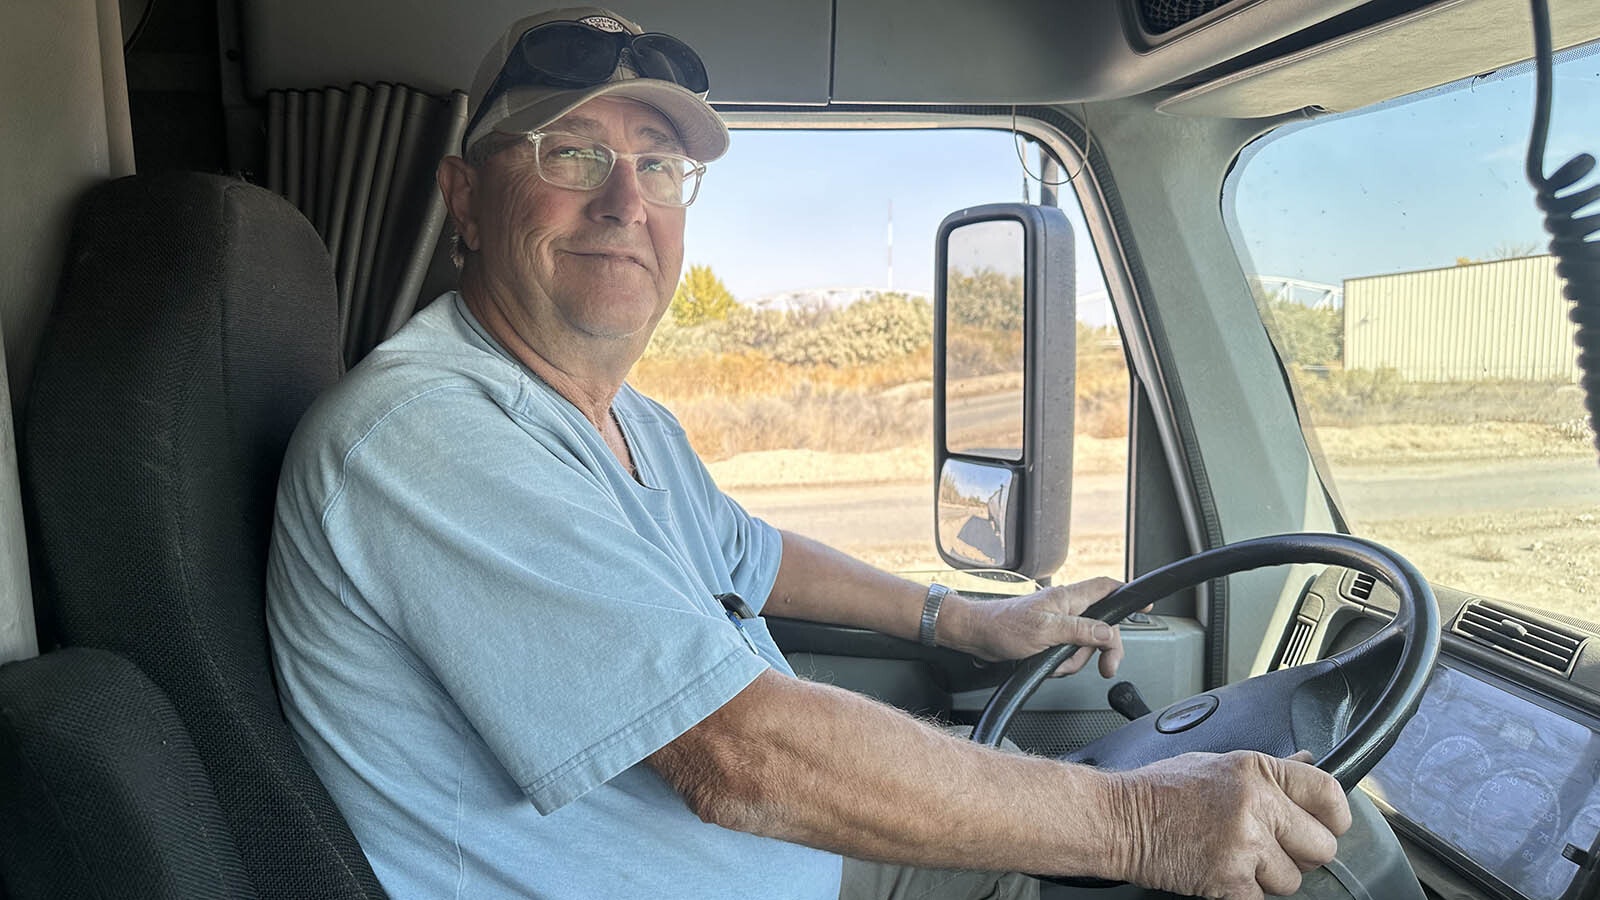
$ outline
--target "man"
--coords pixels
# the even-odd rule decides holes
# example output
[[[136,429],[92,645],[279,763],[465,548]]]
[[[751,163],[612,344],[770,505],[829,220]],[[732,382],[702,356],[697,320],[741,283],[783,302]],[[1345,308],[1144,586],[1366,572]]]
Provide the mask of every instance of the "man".
[[[437,180],[461,239],[461,289],[430,305],[313,407],[286,458],[269,572],[269,622],[287,717],[386,885],[396,897],[797,897],[874,896],[1028,896],[1037,886],[1011,871],[1097,875],[1215,897],[1292,893],[1302,871],[1329,859],[1350,816],[1336,782],[1308,765],[1256,755],[1190,756],[1117,775],[978,747],[852,693],[795,679],[754,611],[866,627],[995,659],[1019,658],[1060,642],[1086,646],[1064,669],[1077,669],[1096,648],[1106,677],[1122,656],[1116,631],[1075,616],[1114,584],[1105,579],[984,604],[909,583],[750,517],[715,487],[669,413],[624,384],[679,280],[685,215],[704,165],[725,151],[728,132],[704,100],[706,73],[691,49],[602,9],[548,12],[513,24],[478,68],[463,155],[442,161]]]

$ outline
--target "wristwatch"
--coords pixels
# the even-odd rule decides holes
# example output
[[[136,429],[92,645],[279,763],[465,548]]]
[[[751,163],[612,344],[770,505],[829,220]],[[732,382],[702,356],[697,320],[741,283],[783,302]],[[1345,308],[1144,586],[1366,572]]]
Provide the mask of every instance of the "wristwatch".
[[[928,589],[924,602],[920,622],[919,641],[922,645],[930,647],[937,646],[935,638],[937,620],[943,601],[953,591],[948,586],[933,583]]]

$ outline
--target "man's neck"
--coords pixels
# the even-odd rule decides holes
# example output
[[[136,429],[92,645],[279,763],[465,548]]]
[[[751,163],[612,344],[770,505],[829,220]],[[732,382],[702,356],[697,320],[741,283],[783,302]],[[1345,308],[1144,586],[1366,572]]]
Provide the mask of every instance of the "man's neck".
[[[507,317],[504,304],[494,302],[491,293],[476,279],[464,274],[460,290],[469,310],[502,347],[570,403],[603,433],[609,428],[611,405],[638,354],[627,353],[617,342],[599,339],[555,341],[528,328],[519,328]]]

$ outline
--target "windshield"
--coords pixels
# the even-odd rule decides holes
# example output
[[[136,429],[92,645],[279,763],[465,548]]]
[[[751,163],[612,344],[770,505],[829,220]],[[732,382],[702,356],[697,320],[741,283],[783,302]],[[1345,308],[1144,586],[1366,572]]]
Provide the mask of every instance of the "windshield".
[[[1247,149],[1228,184],[1223,203],[1266,325],[1291,376],[1309,440],[1353,533],[1383,542],[1411,559],[1431,582],[1600,622],[1600,477],[1582,404],[1571,321],[1523,168],[1534,81],[1531,66],[1521,66],[1367,110],[1278,131]],[[1600,151],[1600,59],[1593,45],[1558,57],[1548,171],[1581,150]]]

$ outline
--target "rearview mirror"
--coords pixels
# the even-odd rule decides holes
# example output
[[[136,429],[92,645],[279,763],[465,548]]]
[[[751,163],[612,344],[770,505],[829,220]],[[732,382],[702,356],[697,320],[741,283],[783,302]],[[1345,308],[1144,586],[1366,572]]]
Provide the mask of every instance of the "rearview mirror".
[[[1017,204],[996,204],[967,209],[948,216],[938,229],[935,289],[935,416],[936,538],[941,557],[955,568],[1003,568],[1031,578],[1046,579],[1067,559],[1074,404],[1075,304],[1072,231],[1064,213],[1057,208]]]

